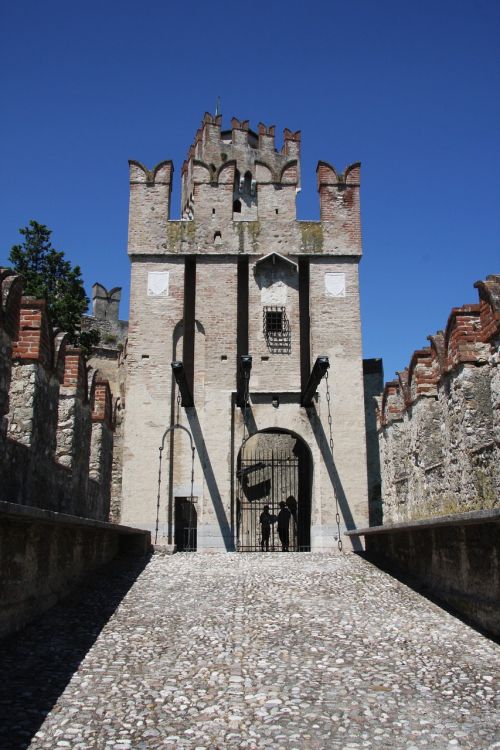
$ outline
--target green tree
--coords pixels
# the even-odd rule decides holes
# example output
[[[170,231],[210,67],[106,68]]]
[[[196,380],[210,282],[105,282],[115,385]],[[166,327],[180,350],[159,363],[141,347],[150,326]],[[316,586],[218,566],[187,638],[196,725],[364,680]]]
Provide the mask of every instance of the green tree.
[[[99,343],[99,331],[80,332],[81,316],[86,312],[89,300],[86,296],[79,266],[72,267],[70,262],[65,259],[64,252],[59,252],[54,249],[51,242],[51,230],[46,226],[31,219],[28,226],[19,230],[24,239],[22,243],[11,248],[9,259],[14,271],[24,277],[24,294],[46,300],[52,325],[68,333],[69,339],[72,344],[80,347],[86,356],[90,354],[92,345]]]

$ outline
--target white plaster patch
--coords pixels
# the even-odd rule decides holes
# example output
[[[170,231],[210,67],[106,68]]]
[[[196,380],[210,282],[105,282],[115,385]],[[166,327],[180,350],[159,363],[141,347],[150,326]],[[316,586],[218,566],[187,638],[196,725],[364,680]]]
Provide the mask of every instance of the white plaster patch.
[[[147,296],[160,296],[165,297],[169,296],[169,271],[160,272],[154,271],[148,273]]]
[[[346,296],[345,273],[337,273],[329,272],[325,274],[325,288],[326,296],[331,297],[342,298]]]
[[[261,290],[261,303],[265,306],[285,306],[287,302],[287,285],[282,281],[277,281],[266,287],[264,286]]]

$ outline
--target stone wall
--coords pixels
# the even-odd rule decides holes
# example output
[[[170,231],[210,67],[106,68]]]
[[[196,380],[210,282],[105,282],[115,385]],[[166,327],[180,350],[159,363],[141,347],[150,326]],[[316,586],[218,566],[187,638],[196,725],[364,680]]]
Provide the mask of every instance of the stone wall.
[[[92,315],[84,316],[82,320],[82,331],[98,330],[101,340],[93,348],[87,364],[94,377],[108,382],[111,393],[111,410],[113,417],[113,442],[110,496],[110,520],[119,523],[121,516],[122,472],[123,438],[123,419],[125,406],[126,374],[125,364],[127,352],[128,321],[119,319],[119,307],[121,296],[121,288],[116,287],[108,291],[102,284],[94,283],[92,290]],[[97,428],[93,427],[95,433]]]
[[[483,510],[412,522],[392,524],[350,532],[364,535],[366,542],[366,556],[384,570],[401,577],[420,592],[430,596],[451,609],[471,623],[497,638],[500,637],[500,531],[500,510]]]
[[[387,383],[380,404],[379,427],[384,523],[395,522],[500,507],[500,415],[499,404],[500,276],[493,275],[475,284],[480,302],[451,310],[446,329],[429,337],[430,346],[414,352],[408,368],[398,374],[398,379]]]
[[[2,602],[0,617],[0,639],[11,632],[18,630],[37,615],[54,605],[59,599],[70,592],[89,573],[108,562],[121,552],[144,554],[150,549],[150,534],[133,529],[99,521],[79,518],[49,511],[0,501],[0,598]]]
[[[0,434],[0,500],[105,520],[109,516],[111,465],[113,450],[112,404],[108,381],[94,377],[89,380],[86,366],[80,351],[70,346],[65,334],[52,330],[44,301],[22,296],[21,280],[7,271],[0,270],[0,416],[2,423]]]

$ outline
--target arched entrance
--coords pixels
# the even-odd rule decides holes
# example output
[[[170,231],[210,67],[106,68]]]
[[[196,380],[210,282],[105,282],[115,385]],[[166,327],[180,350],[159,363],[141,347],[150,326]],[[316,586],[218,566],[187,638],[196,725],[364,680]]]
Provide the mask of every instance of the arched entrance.
[[[312,460],[309,448],[299,436],[290,431],[274,429],[257,432],[246,440],[239,453],[237,468],[237,527],[238,550],[242,552],[252,552],[261,551],[261,532],[260,517],[265,505],[269,506],[270,514],[276,518],[280,509],[280,502],[284,500],[291,513],[289,529],[289,551],[310,551],[312,464]],[[276,551],[281,549],[276,523],[272,523],[268,549]]]

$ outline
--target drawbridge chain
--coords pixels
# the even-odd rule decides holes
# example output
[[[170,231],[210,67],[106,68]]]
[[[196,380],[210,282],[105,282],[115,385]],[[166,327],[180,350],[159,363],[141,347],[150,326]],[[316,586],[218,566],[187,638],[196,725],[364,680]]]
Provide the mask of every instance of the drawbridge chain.
[[[334,451],[333,432],[332,423],[333,423],[331,411],[331,396],[329,386],[329,374],[327,370],[325,374],[326,382],[326,397],[328,412],[329,440],[329,445],[332,456],[332,463],[334,458]],[[338,548],[341,552],[343,547],[342,543],[340,527],[340,517],[337,488],[334,481],[332,483],[334,494],[336,514],[336,519],[338,539]]]
[[[190,439],[191,455],[191,477],[189,505],[188,548],[191,548],[193,530],[192,525],[192,517],[194,497],[194,477],[195,449],[193,438],[191,433],[187,428],[180,424],[180,415],[181,395],[179,391],[176,399],[177,407],[176,422],[164,431],[159,449],[158,487],[157,498],[155,536],[155,544],[157,543],[158,535],[161,500],[162,462],[163,453],[165,446],[165,441],[168,434],[175,430],[179,429],[185,431],[188,435]]]

